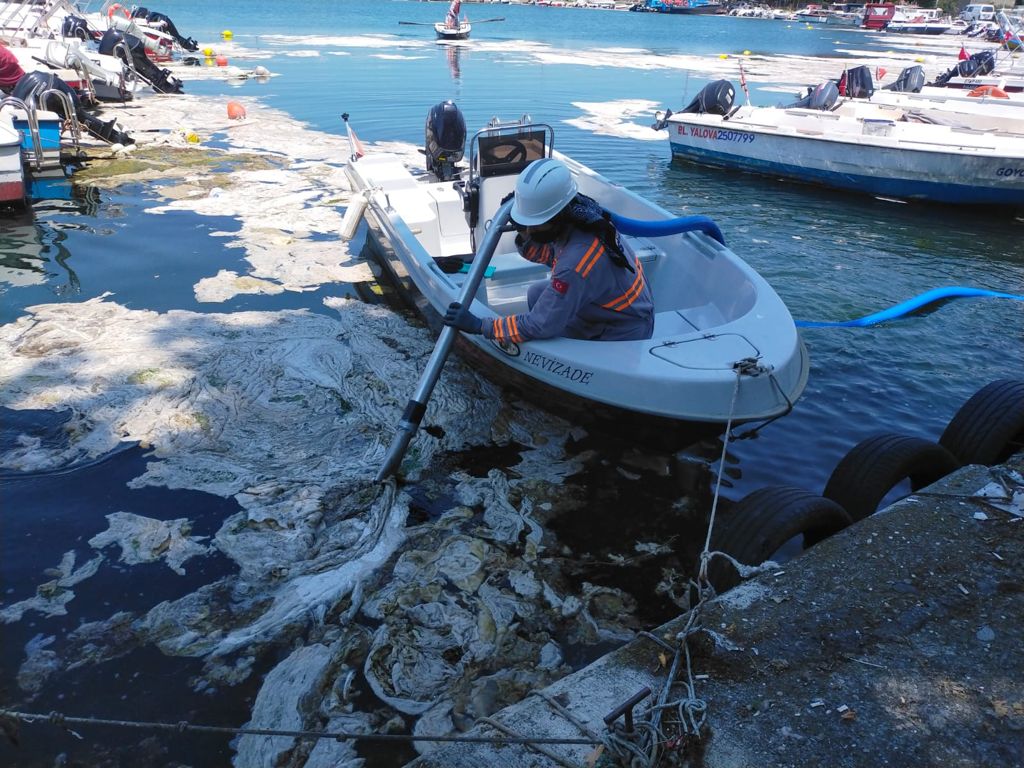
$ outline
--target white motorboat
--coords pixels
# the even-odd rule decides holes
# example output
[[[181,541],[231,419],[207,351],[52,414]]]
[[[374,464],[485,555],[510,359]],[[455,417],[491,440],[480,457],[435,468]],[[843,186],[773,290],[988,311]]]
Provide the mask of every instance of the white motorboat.
[[[984,130],[830,111],[840,96],[832,81],[816,88],[803,105],[788,108],[733,106],[734,88],[724,79],[708,85],[684,111],[660,116],[654,128],[667,128],[673,156],[699,163],[789,178],[886,197],[1014,208],[1024,206],[1024,135],[996,130]]]
[[[419,295],[418,306],[435,319],[454,301],[463,300],[478,317],[493,319],[527,311],[527,287],[550,278],[546,266],[524,259],[516,250],[512,228],[505,226],[518,173],[533,160],[556,156],[571,169],[580,190],[611,212],[625,247],[634,253],[653,292],[656,315],[653,337],[642,341],[596,341],[562,338],[498,344],[478,335],[463,335],[471,355],[488,360],[482,371],[502,371],[553,406],[570,398],[591,411],[600,403],[620,415],[625,411],[636,424],[649,415],[664,427],[664,419],[719,434],[725,424],[772,419],[788,412],[806,384],[808,358],[788,308],[768,283],[723,243],[719,228],[705,216],[679,218],[554,150],[554,129],[524,120],[511,123],[493,122],[470,138],[468,167],[461,167],[466,136],[464,122],[456,146],[438,147],[437,136],[457,135],[459,131],[427,122],[427,172],[409,167],[399,154],[369,151],[346,165],[347,176],[363,204],[350,204],[342,234],[351,235],[358,217],[365,214],[372,244],[395,279]],[[472,284],[486,268],[486,274],[475,291]]]

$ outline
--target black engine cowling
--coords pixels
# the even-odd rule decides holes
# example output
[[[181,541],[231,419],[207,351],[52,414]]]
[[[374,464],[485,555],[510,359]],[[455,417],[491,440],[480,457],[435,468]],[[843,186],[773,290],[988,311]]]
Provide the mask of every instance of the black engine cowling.
[[[839,80],[838,94],[853,98],[870,98],[874,92],[873,81],[870,70],[867,66],[859,66],[845,71]]]
[[[883,87],[883,90],[890,90],[898,92],[911,93],[919,93],[924,85],[926,80],[923,69],[919,64],[903,69],[895,82]]]
[[[802,98],[795,102],[781,106],[785,108],[801,108],[828,111],[835,105],[839,97],[839,90],[835,82],[830,80],[808,89],[808,93]]]
[[[731,81],[723,80],[714,81],[705,86],[690,103],[681,111],[685,113],[727,115],[732,107],[735,95],[735,91]]]
[[[57,91],[65,94],[70,100],[72,110],[80,123],[92,134],[109,143],[131,144],[135,141],[127,134],[117,129],[114,118],[106,123],[85,111],[75,90],[59,77],[50,72],[34,71],[26,74],[19,79],[12,91],[12,96],[28,104],[33,102],[41,109],[54,112],[67,119],[68,115],[65,101],[52,94],[46,94],[47,91]]]
[[[99,44],[99,53],[107,55],[116,56],[129,63],[123,50],[127,49],[133,68],[159,93],[183,93],[183,87],[181,81],[174,77],[167,68],[158,68],[146,55],[144,42],[134,35],[127,34],[111,28],[105,32]],[[124,48],[118,45],[123,44]]]
[[[958,62],[957,66],[938,76],[933,84],[939,86],[945,86],[954,76],[967,77],[975,77],[987,75],[995,69],[995,57],[993,52],[989,50],[975,53],[967,59]]]
[[[432,107],[427,117],[425,127],[425,150],[427,170],[433,173],[439,180],[450,180],[456,177],[455,164],[463,158],[466,138],[466,125],[463,115],[453,101],[447,100]]]

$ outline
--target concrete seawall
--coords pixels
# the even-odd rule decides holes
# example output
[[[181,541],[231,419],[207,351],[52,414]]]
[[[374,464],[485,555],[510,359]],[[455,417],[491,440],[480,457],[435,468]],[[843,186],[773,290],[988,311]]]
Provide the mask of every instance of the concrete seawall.
[[[1024,622],[1024,520],[1019,515],[1024,453],[998,468],[969,466],[826,540],[776,571],[765,573],[700,607],[701,626],[712,631],[689,641],[696,696],[707,704],[706,736],[688,751],[689,764],[713,768],[745,768],[751,766],[922,766],[1007,768],[1024,765],[1024,653],[1020,652]],[[641,636],[597,662],[491,717],[513,733],[534,738],[583,739],[580,728],[557,710],[561,707],[595,734],[605,734],[604,717],[646,686],[655,692],[634,709],[637,720],[666,684],[666,650],[654,640]],[[410,763],[408,768],[495,766],[615,765],[586,745],[545,745],[548,756],[518,745],[446,745]],[[1018,492],[1016,515],[977,495],[998,488],[995,482]],[[651,633],[673,644],[686,622],[682,616]],[[468,735],[501,737],[500,730],[480,723]],[[666,699],[679,699],[685,689],[677,684]]]

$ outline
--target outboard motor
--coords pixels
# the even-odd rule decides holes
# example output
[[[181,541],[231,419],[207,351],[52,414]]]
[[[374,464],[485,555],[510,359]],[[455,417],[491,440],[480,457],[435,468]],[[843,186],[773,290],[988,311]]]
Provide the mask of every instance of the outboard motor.
[[[853,98],[870,98],[874,93],[873,80],[868,66],[859,66],[845,71],[839,81],[838,94]]]
[[[433,173],[439,180],[447,181],[456,178],[455,164],[463,158],[466,138],[466,127],[463,115],[453,101],[447,100],[432,107],[427,117],[425,127],[425,150],[427,170]]]
[[[839,89],[834,81],[829,80],[814,87],[809,87],[806,95],[797,101],[786,105],[780,105],[783,109],[799,108],[828,111],[835,105],[839,97]]]
[[[731,81],[723,80],[714,81],[705,86],[681,113],[727,115],[731,109],[734,101],[735,91]]]
[[[153,11],[148,13],[147,20],[156,26],[162,26],[165,31],[172,36],[179,45],[187,51],[192,52],[198,50],[198,43],[192,38],[185,38],[180,34],[172,20],[166,15],[162,13]]]
[[[171,75],[170,70],[158,68],[148,57],[145,52],[145,45],[138,37],[109,28],[104,34],[99,44],[99,53],[107,55],[117,56],[134,67],[135,71],[141,76],[159,93],[183,93],[183,87],[181,81]],[[120,47],[118,43],[123,43],[131,58],[130,63],[125,55],[124,48]]]
[[[138,18],[143,20],[143,21],[147,20],[149,13],[148,9],[142,6],[138,6],[133,9],[131,13],[131,18]]]
[[[883,90],[890,90],[898,92],[911,93],[919,93],[924,85],[926,80],[923,69],[919,64],[903,69],[895,82],[883,87]]]
[[[57,113],[64,119],[68,119],[65,102],[51,95],[45,98],[41,95],[48,90],[56,90],[66,94],[69,98],[78,121],[91,133],[104,141],[126,145],[134,143],[134,139],[127,134],[117,129],[114,118],[105,123],[83,109],[79,97],[73,88],[54,74],[49,72],[34,71],[24,75],[14,87],[11,95],[27,103],[36,103],[40,109]]]
[[[971,55],[968,59],[960,61],[957,65],[945,73],[938,76],[933,84],[937,86],[945,86],[954,76],[969,77],[985,76],[995,69],[995,57],[993,51],[982,51]]]
[[[85,42],[98,37],[98,34],[93,32],[89,27],[85,19],[79,16],[69,15],[64,18],[61,33],[63,37],[76,37]]]

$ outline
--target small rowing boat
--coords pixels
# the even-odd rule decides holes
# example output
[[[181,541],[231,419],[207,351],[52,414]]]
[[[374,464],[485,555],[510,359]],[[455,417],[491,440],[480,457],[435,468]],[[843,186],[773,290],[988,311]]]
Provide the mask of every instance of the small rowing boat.
[[[471,31],[471,25],[467,20],[462,20],[453,26],[449,26],[446,22],[439,22],[434,24],[434,28],[438,39],[445,40],[455,40],[468,39]]]
[[[507,123],[493,121],[470,138],[468,166],[462,165],[466,132],[460,111],[449,102],[449,109],[433,109],[431,115],[455,117],[456,123],[427,122],[427,172],[408,167],[401,156],[388,152],[355,152],[345,171],[358,198],[348,208],[342,234],[350,237],[364,215],[370,231],[369,241],[394,279],[416,289],[419,308],[436,320],[453,301],[460,301],[487,321],[527,311],[529,285],[550,279],[547,266],[523,258],[515,249],[515,230],[508,224],[511,198],[518,174],[533,160],[553,156],[568,165],[580,190],[610,212],[623,244],[637,260],[652,290],[655,313],[653,338],[635,341],[599,341],[562,338],[499,343],[474,334],[462,337],[476,357],[487,359],[483,370],[510,372],[526,392],[541,393],[549,407],[569,399],[593,411],[598,403],[637,422],[648,417],[704,427],[702,434],[719,434],[728,424],[771,419],[787,413],[805,386],[809,361],[790,312],[771,286],[727,246],[719,229],[707,216],[677,217],[555,150],[553,127],[524,120]],[[411,401],[402,425],[422,416],[426,398]]]

